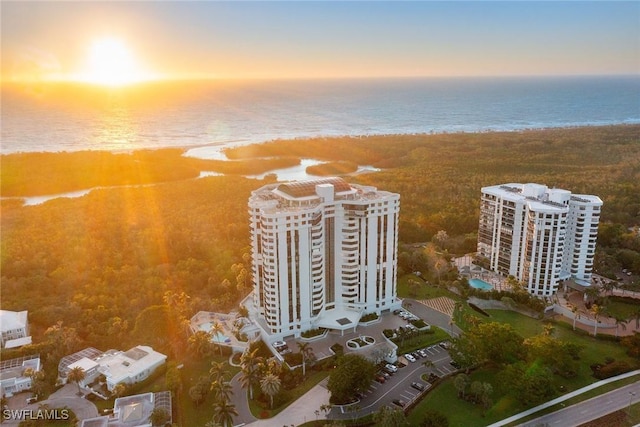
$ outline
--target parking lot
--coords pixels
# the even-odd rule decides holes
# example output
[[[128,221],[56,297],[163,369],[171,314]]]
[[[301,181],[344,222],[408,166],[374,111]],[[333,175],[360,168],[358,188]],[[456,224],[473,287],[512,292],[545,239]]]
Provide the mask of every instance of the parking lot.
[[[423,374],[433,373],[440,378],[457,370],[450,364],[451,359],[446,349],[440,345],[433,345],[423,349],[426,357],[421,356],[414,362],[401,362],[406,360],[402,356],[397,364],[398,368],[394,374],[389,369],[384,377],[384,382],[372,381],[370,388],[361,396],[359,401],[353,404],[333,409],[330,418],[347,418],[363,416],[376,411],[383,406],[388,406],[394,408],[405,407],[409,405],[430,388],[431,384],[421,378]],[[426,368],[423,363],[429,359],[435,366]],[[421,385],[425,390],[417,390]]]

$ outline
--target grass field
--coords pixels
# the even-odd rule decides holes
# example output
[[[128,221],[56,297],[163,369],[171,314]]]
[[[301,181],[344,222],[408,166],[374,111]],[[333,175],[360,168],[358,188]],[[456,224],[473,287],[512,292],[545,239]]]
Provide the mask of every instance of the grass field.
[[[493,387],[493,406],[485,411],[480,406],[458,399],[452,378],[447,380],[433,390],[409,415],[410,424],[415,425],[421,421],[421,415],[427,409],[447,408],[446,412],[451,426],[479,427],[495,422],[527,409],[509,395],[504,385],[496,381],[496,370],[488,368],[481,368],[471,374],[471,379],[490,383]],[[624,348],[614,341],[597,339],[580,331],[573,331],[570,324],[552,322],[554,336],[564,341],[574,343],[583,347],[580,366],[577,376],[569,379],[555,377],[556,390],[572,391],[597,381],[591,374],[590,365],[594,363],[602,363],[606,357],[627,361],[634,367],[638,362],[627,356]],[[465,307],[464,312],[474,316],[484,322],[497,322],[510,324],[520,334],[525,338],[540,334],[543,330],[546,322],[530,318],[515,312],[503,310],[487,310],[491,317],[486,318]],[[592,392],[577,400],[583,400],[615,387],[611,387]]]

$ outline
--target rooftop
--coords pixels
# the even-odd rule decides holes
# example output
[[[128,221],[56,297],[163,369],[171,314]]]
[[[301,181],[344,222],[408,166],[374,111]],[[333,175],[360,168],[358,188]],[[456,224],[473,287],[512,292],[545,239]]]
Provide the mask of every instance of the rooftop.
[[[5,310],[0,310],[0,329],[2,332],[19,329],[25,328],[27,324],[27,320],[28,312],[26,311],[17,312]]]
[[[335,177],[321,179],[304,181],[292,182],[281,184],[277,187],[278,190],[295,198],[307,197],[316,195],[316,185],[329,184],[333,185],[336,193],[347,192],[352,190],[351,186],[341,178]]]

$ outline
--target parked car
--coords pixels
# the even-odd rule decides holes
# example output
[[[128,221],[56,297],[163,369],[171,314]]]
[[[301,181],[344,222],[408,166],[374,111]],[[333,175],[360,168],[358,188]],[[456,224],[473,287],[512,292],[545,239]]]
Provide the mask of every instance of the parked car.
[[[397,309],[393,311],[394,316],[395,315],[399,315],[402,311],[403,310]]]
[[[427,351],[425,349],[422,349],[418,350],[418,353],[423,357],[427,357],[428,355]]]
[[[374,380],[377,382],[382,384],[383,383],[386,381],[385,376],[379,373],[374,376]]]
[[[388,364],[385,365],[385,368],[393,373],[397,372],[398,370],[397,366],[388,363]]]
[[[419,391],[423,391],[425,390],[425,386],[422,384],[418,382],[412,382],[411,385],[411,387]]]
[[[408,353],[403,356],[409,361],[413,363],[417,361],[416,360],[414,356]]]
[[[460,364],[455,361],[451,360],[453,361],[450,361],[450,365],[457,369],[460,369]]]
[[[391,402],[394,404],[402,408],[406,405],[405,402],[399,399],[395,399]]]

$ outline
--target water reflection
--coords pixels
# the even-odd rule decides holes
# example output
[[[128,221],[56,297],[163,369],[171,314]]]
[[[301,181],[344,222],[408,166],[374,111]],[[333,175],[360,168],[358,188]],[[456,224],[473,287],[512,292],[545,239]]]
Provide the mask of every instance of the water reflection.
[[[98,147],[102,150],[119,151],[132,149],[135,145],[138,134],[138,130],[136,125],[137,119],[132,118],[131,112],[125,102],[114,98],[99,114],[95,121],[96,125],[92,133],[92,147]]]

